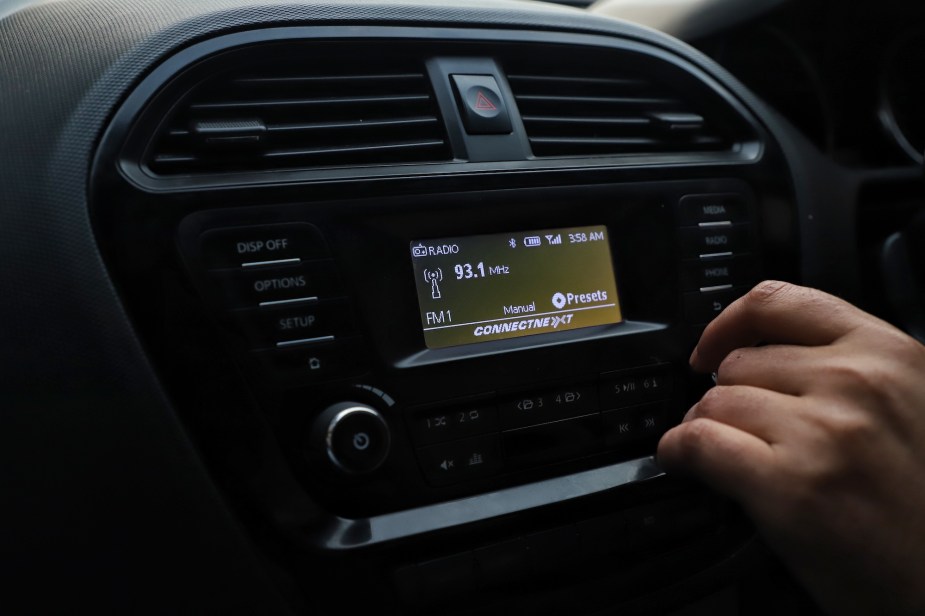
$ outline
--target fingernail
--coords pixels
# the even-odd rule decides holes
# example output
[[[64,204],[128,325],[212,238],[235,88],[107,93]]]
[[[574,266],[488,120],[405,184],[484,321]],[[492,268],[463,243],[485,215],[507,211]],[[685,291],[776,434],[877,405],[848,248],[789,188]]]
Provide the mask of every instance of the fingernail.
[[[694,366],[698,359],[698,349],[696,346],[689,359],[689,363],[692,367]]]

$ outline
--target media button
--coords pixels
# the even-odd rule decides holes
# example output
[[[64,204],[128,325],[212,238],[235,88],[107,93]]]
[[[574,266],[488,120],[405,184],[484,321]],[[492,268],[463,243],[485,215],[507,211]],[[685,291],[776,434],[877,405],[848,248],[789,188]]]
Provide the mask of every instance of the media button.
[[[747,220],[747,213],[744,198],[737,194],[708,194],[704,195],[687,195],[680,200],[679,217],[682,226],[695,225],[710,225],[714,223],[727,223],[739,222]]]

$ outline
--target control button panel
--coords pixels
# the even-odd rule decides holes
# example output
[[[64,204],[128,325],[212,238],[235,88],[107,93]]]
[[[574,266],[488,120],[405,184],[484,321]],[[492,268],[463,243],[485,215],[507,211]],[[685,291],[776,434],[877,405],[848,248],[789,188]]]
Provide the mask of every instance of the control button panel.
[[[692,335],[698,337],[708,323],[759,281],[761,272],[756,240],[756,227],[751,218],[748,198],[744,194],[725,193],[721,194],[696,194],[683,196],[678,202],[680,279],[684,320],[690,325]]]
[[[416,443],[427,444],[468,437],[498,431],[498,409],[495,404],[474,404],[458,406],[416,413],[411,420],[411,429]]]
[[[667,430],[675,419],[670,401],[675,387],[670,365],[656,365],[604,374],[594,381],[549,387],[517,394],[486,397],[469,404],[448,404],[438,408],[410,409],[407,414],[410,431],[426,480],[433,485],[445,485],[506,471],[559,462],[613,450],[630,443],[654,442]],[[475,454],[484,461],[473,465],[463,464],[462,459]]]
[[[492,434],[418,449],[420,462],[426,479],[430,484],[439,486],[493,474],[502,468],[500,443],[498,435]]]
[[[304,222],[227,226],[202,231],[187,249],[194,277],[219,320],[229,331],[232,346],[246,362],[259,368],[266,382],[278,387],[289,387],[347,377],[361,372],[365,365],[350,299],[345,297],[336,266],[320,229]]]

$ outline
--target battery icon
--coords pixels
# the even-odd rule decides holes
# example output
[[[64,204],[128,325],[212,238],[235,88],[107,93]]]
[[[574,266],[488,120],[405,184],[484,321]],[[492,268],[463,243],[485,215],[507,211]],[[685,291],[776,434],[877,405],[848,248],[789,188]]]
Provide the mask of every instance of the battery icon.
[[[540,236],[529,236],[524,238],[524,245],[527,247],[533,247],[540,246],[542,242]]]

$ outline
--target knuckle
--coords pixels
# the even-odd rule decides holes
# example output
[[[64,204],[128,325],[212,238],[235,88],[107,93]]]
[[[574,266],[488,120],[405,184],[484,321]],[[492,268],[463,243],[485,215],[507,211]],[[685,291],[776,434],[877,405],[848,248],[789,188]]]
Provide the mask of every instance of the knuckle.
[[[721,362],[717,369],[717,375],[728,377],[734,374],[744,358],[746,353],[746,351],[742,349],[737,349],[728,354]]]
[[[753,305],[764,305],[773,302],[778,295],[786,293],[794,287],[790,283],[773,280],[767,280],[758,284],[749,291],[746,295],[747,303]]]
[[[706,392],[702,397],[700,401],[695,408],[694,416],[704,418],[716,418],[720,413],[721,409],[725,403],[726,397],[724,388],[718,387],[713,387]]]
[[[895,371],[891,370],[889,362],[863,362],[854,357],[840,359],[827,365],[825,369],[826,376],[837,394],[842,394],[855,401],[870,401],[880,406],[892,400],[892,393],[897,387]]]
[[[708,447],[712,437],[712,431],[709,422],[699,418],[685,424],[684,430],[681,434],[678,442],[680,457],[690,463],[696,464],[696,461],[700,459],[704,448]]]

